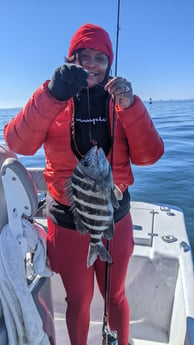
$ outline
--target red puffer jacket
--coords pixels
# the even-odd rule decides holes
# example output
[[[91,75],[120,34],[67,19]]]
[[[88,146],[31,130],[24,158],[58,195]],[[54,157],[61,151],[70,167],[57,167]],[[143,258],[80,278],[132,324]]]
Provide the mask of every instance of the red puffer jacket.
[[[44,144],[46,163],[44,174],[48,189],[51,195],[59,202],[63,204],[67,204],[64,190],[66,179],[71,176],[76,164],[76,159],[71,147],[71,122],[74,109],[73,99],[64,102],[54,99],[49,92],[47,86],[49,81],[46,81],[34,94],[23,109],[4,127],[4,134],[5,140],[10,149],[19,154],[28,155],[32,155]],[[126,110],[116,106],[115,126],[114,135],[113,170],[114,183],[123,191],[133,183],[133,176],[130,165],[130,161],[136,165],[150,165],[157,161],[163,153],[164,148],[162,140],[157,132],[149,115],[144,105],[138,97],[134,95],[134,105]],[[109,109],[110,122],[112,125],[113,102],[110,100]],[[110,162],[110,153],[107,158]]]

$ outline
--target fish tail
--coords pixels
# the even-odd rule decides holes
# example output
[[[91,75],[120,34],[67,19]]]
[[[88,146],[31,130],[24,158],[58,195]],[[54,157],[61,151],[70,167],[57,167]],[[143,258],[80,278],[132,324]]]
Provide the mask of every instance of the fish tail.
[[[97,258],[99,256],[102,261],[106,261],[110,264],[112,263],[112,259],[109,253],[102,242],[103,241],[99,241],[101,242],[95,243],[90,242],[88,254],[87,261],[87,266],[88,268],[93,265]]]

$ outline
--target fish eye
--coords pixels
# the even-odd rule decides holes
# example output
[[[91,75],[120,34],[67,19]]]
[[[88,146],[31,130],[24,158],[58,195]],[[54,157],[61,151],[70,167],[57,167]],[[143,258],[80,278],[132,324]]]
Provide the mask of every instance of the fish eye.
[[[89,166],[88,161],[84,160],[83,163],[84,166],[87,167]]]

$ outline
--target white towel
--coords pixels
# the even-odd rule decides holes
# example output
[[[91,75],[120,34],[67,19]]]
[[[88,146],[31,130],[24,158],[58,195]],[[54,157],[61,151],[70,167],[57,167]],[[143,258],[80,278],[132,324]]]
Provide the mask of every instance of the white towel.
[[[44,229],[39,224],[35,223],[33,225],[36,231],[37,236],[37,240],[38,240],[34,256],[33,261],[35,274],[46,277],[50,277],[53,274],[49,267],[47,265],[47,235]]]
[[[43,330],[42,321],[35,305],[27,284],[24,260],[24,255],[22,247],[25,248],[21,244],[26,241],[27,246],[32,249],[37,250],[36,265],[36,271],[44,273],[48,276],[53,273],[46,267],[46,261],[45,238],[41,241],[41,230],[26,220],[22,220],[23,228],[24,229],[22,238],[16,239],[8,224],[5,226],[0,234],[0,301],[2,306],[4,318],[8,336],[9,345],[49,345],[50,343],[47,336]]]
[[[38,275],[45,277],[51,277],[52,273],[50,269],[47,265],[47,252],[46,247],[47,239],[47,235],[43,227],[36,223],[31,223],[28,221],[22,218],[23,236],[24,238],[27,242],[28,247],[31,252],[34,252],[33,262],[34,270],[35,274]]]

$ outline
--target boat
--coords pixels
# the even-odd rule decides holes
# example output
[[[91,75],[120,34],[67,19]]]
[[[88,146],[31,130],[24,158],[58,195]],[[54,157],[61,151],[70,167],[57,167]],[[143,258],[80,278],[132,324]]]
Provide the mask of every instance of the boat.
[[[156,204],[131,201],[131,211],[133,222],[134,239],[135,247],[128,268],[126,283],[126,293],[130,307],[130,345],[194,345],[194,282],[193,261],[190,243],[187,235],[183,211],[175,206],[160,203]],[[33,215],[33,222],[37,224],[46,230],[47,226],[44,198],[47,190],[43,175],[43,168],[27,168],[20,163],[16,155],[9,151],[6,146],[0,145],[0,199],[1,203],[0,232],[5,224],[10,221],[10,204],[15,213],[21,206],[21,199],[26,201],[22,204],[24,212],[21,216],[30,219]],[[65,292],[59,275],[54,274],[50,277],[43,277],[36,275],[28,278],[28,285],[42,320],[44,329],[52,345],[70,345],[65,319]],[[102,333],[104,304],[95,284],[95,290],[91,310],[91,317],[88,344],[95,345],[100,344],[102,340]],[[7,331],[0,299],[0,345],[8,345]],[[38,206],[34,200],[34,182],[35,184],[35,191],[39,197]],[[11,180],[17,183],[15,188],[11,184]],[[25,210],[30,211],[27,216]]]

